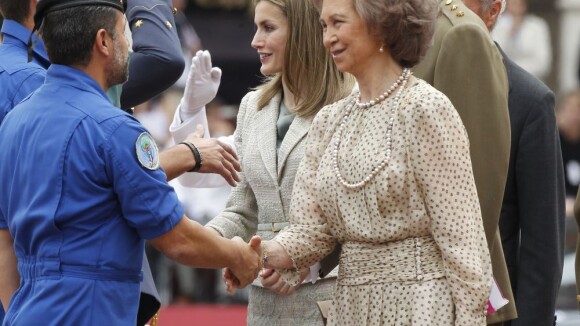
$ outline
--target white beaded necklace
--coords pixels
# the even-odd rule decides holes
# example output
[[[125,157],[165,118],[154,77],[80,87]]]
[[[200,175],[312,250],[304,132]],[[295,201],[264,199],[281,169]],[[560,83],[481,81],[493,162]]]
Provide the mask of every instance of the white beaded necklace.
[[[366,103],[360,103],[360,93],[355,101],[355,105],[360,108],[367,108],[377,104],[383,101],[395,90],[399,87],[391,105],[390,116],[387,127],[387,137],[386,141],[387,145],[386,154],[386,158],[378,165],[374,168],[370,174],[361,181],[354,183],[347,182],[342,176],[339,169],[338,161],[339,149],[342,135],[350,114],[354,106],[350,106],[346,109],[338,130],[334,144],[333,166],[336,177],[342,185],[350,189],[355,189],[363,187],[370,181],[384,168],[385,168],[390,158],[392,146],[392,132],[396,111],[398,107],[402,92],[411,74],[410,69],[405,68],[401,75],[389,89],[375,100],[372,100]]]
[[[359,94],[356,101],[356,105],[360,108],[368,108],[377,104],[385,100],[393,91],[397,89],[397,88],[403,81],[405,77],[405,71],[410,69],[406,68],[404,68],[402,73],[396,81],[384,93],[374,99],[367,102],[361,102],[360,93]]]

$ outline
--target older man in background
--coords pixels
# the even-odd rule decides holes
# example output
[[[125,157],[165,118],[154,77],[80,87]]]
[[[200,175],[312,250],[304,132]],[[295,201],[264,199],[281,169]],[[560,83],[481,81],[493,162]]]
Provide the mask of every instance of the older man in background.
[[[519,318],[505,324],[514,326],[543,325],[555,325],[555,307],[562,276],[564,244],[565,201],[564,173],[558,131],[555,114],[555,98],[553,92],[542,82],[512,61],[498,46],[507,71],[509,86],[509,109],[511,129],[511,144],[510,163],[500,221],[500,229],[502,241]],[[482,19],[489,31],[493,29],[506,1],[501,0],[464,0],[465,4]]]
[[[510,147],[510,126],[508,110],[508,85],[506,73],[501,56],[490,37],[484,23],[459,0],[440,0],[439,4],[442,13],[437,20],[433,46],[414,71],[416,76],[428,82],[447,96],[457,110],[467,131],[470,142],[470,153],[486,236],[492,261],[493,273],[500,290],[510,302],[487,317],[488,324],[498,323],[516,318],[517,316],[498,227],[505,185],[508,171]]]

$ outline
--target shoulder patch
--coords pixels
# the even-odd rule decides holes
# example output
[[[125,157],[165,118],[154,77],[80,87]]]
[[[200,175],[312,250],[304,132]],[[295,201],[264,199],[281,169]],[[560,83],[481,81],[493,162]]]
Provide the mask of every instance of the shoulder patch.
[[[151,135],[147,132],[142,132],[139,136],[136,141],[135,147],[136,151],[137,158],[140,164],[145,168],[151,170],[155,170],[159,168],[159,153],[158,148],[154,140]]]

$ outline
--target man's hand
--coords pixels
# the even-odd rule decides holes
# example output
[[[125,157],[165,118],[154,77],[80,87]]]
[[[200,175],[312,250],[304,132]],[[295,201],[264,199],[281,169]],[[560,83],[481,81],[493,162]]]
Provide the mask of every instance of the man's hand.
[[[231,240],[239,244],[241,253],[239,265],[224,269],[224,279],[226,282],[228,292],[233,293],[235,288],[243,288],[252,282],[258,275],[261,265],[261,251],[260,246],[261,240],[259,236],[253,236],[248,245],[240,237],[235,237]]]
[[[241,165],[239,164],[236,152],[229,146],[215,139],[203,139],[204,131],[202,126],[198,125],[196,131],[188,136],[184,141],[193,143],[200,153],[202,166],[198,172],[203,173],[215,173],[220,174],[233,188],[240,179],[237,172],[241,171]]]
[[[299,284],[295,286],[291,286],[284,281],[280,275],[275,270],[266,268],[261,271],[261,282],[264,287],[269,289],[275,292],[280,295],[284,296],[288,296],[295,292],[300,286],[306,277],[309,275],[310,269],[306,268],[301,271]]]
[[[184,121],[196,114],[198,112],[216,96],[220,83],[222,73],[220,68],[216,67],[212,67],[211,56],[208,51],[198,51],[192,59],[191,66],[186,83],[184,94],[181,100],[179,109],[181,118]]]

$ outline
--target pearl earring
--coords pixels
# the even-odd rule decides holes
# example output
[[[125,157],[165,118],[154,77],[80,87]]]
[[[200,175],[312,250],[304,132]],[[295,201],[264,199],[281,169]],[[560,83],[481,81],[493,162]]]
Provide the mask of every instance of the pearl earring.
[[[381,46],[379,50],[380,53],[383,53],[384,51],[384,44],[382,45]]]

